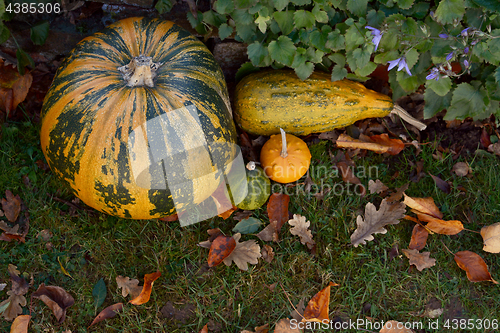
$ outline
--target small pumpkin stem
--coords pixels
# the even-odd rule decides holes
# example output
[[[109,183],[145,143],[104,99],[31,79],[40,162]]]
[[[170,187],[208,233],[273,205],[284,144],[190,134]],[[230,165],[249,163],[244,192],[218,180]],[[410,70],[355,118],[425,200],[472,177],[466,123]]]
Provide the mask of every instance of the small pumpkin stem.
[[[252,171],[253,169],[254,171],[256,167],[256,163],[253,161],[251,161],[247,163],[246,166],[247,170]]]
[[[154,87],[154,80],[156,76],[156,71],[161,67],[162,63],[154,63],[151,57],[141,55],[132,59],[129,64],[117,68],[122,74],[123,79],[124,79],[129,87],[145,86],[150,87]]]
[[[405,110],[400,106],[396,104],[395,104],[393,109],[391,112],[392,114],[396,114],[401,118],[407,122],[414,126],[421,131],[426,129],[426,125],[423,123],[414,118]]]
[[[288,156],[287,149],[286,135],[285,131],[281,128],[280,129],[282,141],[282,149],[281,154],[280,154],[282,158],[286,158]]]

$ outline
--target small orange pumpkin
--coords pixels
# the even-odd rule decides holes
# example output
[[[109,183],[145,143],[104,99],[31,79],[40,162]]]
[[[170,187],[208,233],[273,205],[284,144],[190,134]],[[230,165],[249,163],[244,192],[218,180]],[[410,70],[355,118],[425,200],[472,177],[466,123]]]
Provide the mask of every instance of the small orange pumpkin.
[[[280,128],[281,135],[272,135],[262,148],[260,158],[261,165],[269,178],[274,181],[281,183],[289,183],[300,179],[307,171],[310,165],[311,158],[311,154],[306,143],[298,137],[290,134],[286,134],[284,130]]]

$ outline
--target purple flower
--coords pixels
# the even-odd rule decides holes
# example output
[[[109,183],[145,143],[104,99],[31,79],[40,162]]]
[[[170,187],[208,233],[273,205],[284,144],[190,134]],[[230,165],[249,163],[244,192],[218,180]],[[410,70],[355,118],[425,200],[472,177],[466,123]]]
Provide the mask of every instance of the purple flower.
[[[469,46],[465,47],[464,52],[466,54],[470,53],[469,52],[469,47],[467,47]]]
[[[438,35],[439,37],[443,39],[447,39],[449,36],[446,34],[442,33]]]
[[[435,67],[431,69],[431,73],[428,75],[427,75],[426,79],[429,80],[436,79],[434,80],[438,81],[440,77],[439,74],[439,69],[436,67]]]
[[[464,37],[467,37],[468,35],[468,31],[470,28],[471,27],[467,28],[461,31],[460,35]]]
[[[450,61],[453,57],[454,56],[454,52],[450,52],[446,57],[446,61]]]
[[[372,42],[375,46],[375,47],[374,51],[378,50],[377,49],[383,34],[381,31],[377,29],[370,26],[366,26],[365,28],[371,30],[371,35],[375,37],[372,38]]]
[[[466,60],[464,60],[464,64],[465,68],[468,68],[469,66],[469,62]]]
[[[408,75],[412,75],[406,62],[405,56],[400,58],[396,59],[388,62],[389,65],[388,70],[389,71],[395,67],[398,66],[397,72],[398,71],[402,71],[400,70],[405,69]]]

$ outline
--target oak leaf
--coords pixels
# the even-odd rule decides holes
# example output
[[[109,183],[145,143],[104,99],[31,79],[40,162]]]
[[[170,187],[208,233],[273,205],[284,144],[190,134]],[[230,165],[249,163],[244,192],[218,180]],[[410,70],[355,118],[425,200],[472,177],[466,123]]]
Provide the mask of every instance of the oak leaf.
[[[17,295],[11,290],[6,293],[9,295],[9,298],[0,303],[0,309],[5,308],[2,313],[3,317],[8,321],[12,321],[23,312],[22,307],[27,305],[26,298],[22,295]]]
[[[430,252],[427,252],[419,253],[419,251],[415,249],[402,249],[402,251],[409,260],[410,265],[415,265],[419,271],[421,271],[426,268],[430,268],[436,264],[436,259],[430,258]]]
[[[370,241],[374,239],[373,234],[378,233],[385,234],[387,231],[384,227],[388,225],[394,225],[399,223],[401,218],[405,215],[405,204],[400,202],[391,204],[385,199],[381,202],[378,212],[375,205],[371,203],[368,203],[365,208],[364,220],[361,216],[357,216],[357,228],[351,236],[351,243],[356,247],[361,244],[366,244],[366,241]]]
[[[223,261],[225,265],[230,266],[233,261],[237,266],[239,268],[244,271],[248,271],[248,264],[257,264],[258,260],[261,256],[260,247],[254,240],[248,240],[244,242],[240,243],[241,234],[238,233],[233,236],[236,242],[236,246],[229,256],[224,259]]]
[[[32,295],[33,298],[39,299],[45,303],[52,311],[59,323],[61,323],[65,320],[66,312],[67,308],[74,304],[74,298],[67,292],[63,288],[56,286],[46,286],[43,282],[36,291]]]
[[[262,249],[261,253],[264,260],[269,263],[272,261],[275,255],[275,254],[272,247],[266,244],[265,244]]]
[[[293,227],[290,229],[290,233],[293,235],[299,236],[302,244],[307,246],[310,250],[314,247],[315,243],[311,232],[309,229],[310,221],[306,221],[306,217],[296,214],[294,214],[292,219],[287,222]]]
[[[128,302],[134,305],[141,305],[146,303],[149,301],[152,290],[153,285],[155,280],[159,278],[161,276],[161,272],[157,271],[158,272],[147,274],[145,274],[144,279],[144,284],[141,293],[136,297]]]
[[[230,236],[219,235],[211,244],[209,253],[208,258],[208,266],[213,267],[219,264],[227,257],[232,253],[236,246],[236,242],[234,238]]]
[[[473,252],[469,251],[462,251],[455,253],[454,258],[458,266],[462,269],[466,271],[468,279],[472,282],[490,281],[498,285],[498,282],[494,280],[488,270],[487,264],[484,261],[479,255]]]
[[[30,315],[21,315],[17,317],[16,317],[14,321],[11,326],[10,333],[26,333],[28,332],[28,328],[31,317]]]
[[[500,222],[487,226],[483,227],[480,232],[483,239],[484,246],[483,250],[490,253],[500,253]]]
[[[118,312],[122,311],[123,307],[123,303],[116,303],[103,309],[96,317],[89,326],[90,327],[104,320],[112,318],[116,316]]]
[[[124,277],[120,275],[116,277],[116,280],[118,287],[122,289],[122,296],[125,297],[129,295],[130,295],[132,299],[137,297],[141,292],[142,290],[142,286],[139,286],[139,280],[135,279],[131,279],[128,277]]]
[[[328,286],[316,294],[308,303],[304,312],[302,322],[306,322],[310,321],[317,322],[329,321],[329,312],[330,294],[331,286],[339,286],[331,281]]]
[[[370,192],[370,194],[374,194],[375,193],[379,194],[389,189],[389,188],[378,179],[374,181],[370,179],[368,184],[368,188]]]

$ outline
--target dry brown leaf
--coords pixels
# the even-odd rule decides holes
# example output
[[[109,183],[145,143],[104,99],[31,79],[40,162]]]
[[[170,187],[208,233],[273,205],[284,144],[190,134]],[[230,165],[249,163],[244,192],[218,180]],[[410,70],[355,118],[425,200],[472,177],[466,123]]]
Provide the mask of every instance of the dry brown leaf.
[[[269,324],[267,324],[257,327],[255,327],[254,331],[250,331],[246,330],[241,331],[241,333],[268,333],[269,331],[268,326],[269,328]]]
[[[143,288],[140,294],[135,298],[128,302],[134,305],[141,305],[146,303],[149,301],[152,290],[153,285],[155,280],[159,278],[161,276],[161,272],[157,271],[158,272],[147,274],[145,274],[144,279],[144,283]]]
[[[383,328],[378,332],[383,333],[414,333],[414,331],[408,328],[405,328],[405,324],[397,321],[392,320],[385,322]]]
[[[292,219],[287,222],[293,227],[290,229],[290,233],[293,235],[299,236],[302,244],[307,246],[310,250],[314,247],[315,243],[312,234],[310,230],[308,230],[310,225],[310,221],[306,221],[306,217],[296,214],[294,214]]]
[[[418,224],[416,224],[413,229],[412,234],[411,240],[409,245],[409,249],[414,249],[419,251],[423,249],[425,247],[426,243],[429,233],[425,228]]]
[[[31,86],[33,78],[31,74],[29,73],[22,75],[11,65],[6,65],[3,60],[0,60],[0,110],[6,111],[7,115],[17,107],[26,97]]]
[[[12,192],[10,190],[6,190],[5,195],[6,193],[6,198],[2,198],[1,202],[2,204],[2,208],[5,215],[10,222],[15,222],[17,219],[21,210],[21,206],[22,202],[19,196],[19,195],[14,196]]]
[[[331,286],[339,286],[337,284],[330,282],[328,286],[319,292],[309,301],[307,306],[304,312],[302,322],[309,322],[307,321],[318,322],[329,321],[329,312],[330,294]]]
[[[289,218],[288,209],[290,198],[287,194],[279,193],[273,193],[270,197],[267,206],[267,210],[269,221],[277,221],[276,228],[278,235],[280,231],[283,224],[287,222]]]
[[[31,317],[30,315],[21,315],[17,317],[16,317],[11,327],[10,332],[11,333],[26,333],[28,332],[28,328]]]
[[[274,258],[275,254],[272,247],[266,244],[265,243],[261,251],[262,257],[266,262],[271,263]]]
[[[281,320],[277,322],[275,328],[274,333],[299,333],[301,332],[295,324],[293,328],[292,329],[292,325],[290,319],[286,318],[285,319],[281,319]]]
[[[128,277],[124,277],[120,275],[116,277],[116,280],[118,287],[122,289],[122,296],[125,297],[129,295],[130,295],[132,299],[136,298],[141,292],[142,290],[142,286],[139,286],[139,280],[135,279],[131,279]]]
[[[404,148],[405,146],[403,142],[399,139],[393,139],[389,138],[388,134],[384,133],[382,134],[369,136],[370,140],[376,143],[385,147],[388,147],[387,152],[388,154],[392,155],[396,155],[400,153]]]
[[[390,195],[387,199],[388,202],[392,202],[399,201],[402,197],[404,193],[408,188],[409,187],[409,183],[407,183],[400,187],[401,188],[396,189],[396,192]]]
[[[494,280],[488,270],[487,264],[484,261],[479,255],[473,252],[469,251],[462,251],[455,253],[454,258],[458,266],[462,269],[466,271],[468,279],[472,282],[490,281],[498,285],[498,282]]]
[[[337,147],[341,148],[360,149],[364,149],[372,151],[379,154],[384,153],[388,153],[392,155],[396,155],[404,148],[404,144],[401,140],[397,139],[390,139],[387,134],[376,135],[364,138],[368,140],[367,141],[355,139],[345,134],[341,134],[336,141]]]
[[[8,304],[7,308],[2,313],[3,317],[8,321],[12,321],[23,312],[22,307],[26,305],[26,301],[25,297],[21,295],[17,295],[11,290],[6,293],[9,295],[9,298],[0,303],[0,308],[2,308]]]
[[[484,246],[483,249],[485,252],[494,253],[500,253],[500,222],[487,226],[483,227],[480,232],[483,239]]]
[[[271,241],[278,242],[279,238],[278,231],[278,221],[274,220],[261,231],[256,235],[257,237],[263,241]]]
[[[199,333],[206,333],[210,332],[208,330],[208,322],[202,329]]]
[[[301,322],[304,317],[303,316],[305,309],[304,299],[302,298],[299,302],[296,307],[291,313],[291,317],[297,321],[297,322]]]
[[[115,317],[117,313],[121,311],[123,308],[123,303],[117,303],[107,307],[100,312],[92,322],[89,327],[90,327],[104,320],[109,319]]]
[[[456,175],[460,177],[464,177],[471,173],[472,171],[469,165],[465,162],[458,162],[453,166],[452,170]]]
[[[242,234],[238,233],[233,236],[236,242],[236,246],[229,256],[222,261],[229,267],[233,261],[237,266],[239,268],[244,271],[248,271],[248,265],[249,263],[254,265],[258,263],[258,258],[262,257],[261,256],[260,247],[254,240],[250,240],[240,243],[239,242]]]
[[[451,188],[450,184],[439,177],[437,176],[435,176],[429,173],[430,177],[431,176],[435,183],[438,188],[442,191],[447,194],[451,193]]]
[[[419,253],[419,251],[415,249],[403,249],[401,250],[409,260],[410,265],[415,265],[419,271],[421,271],[426,268],[430,268],[436,264],[436,260],[432,258],[430,258],[430,252],[427,252]]]
[[[404,199],[403,203],[407,205],[410,208],[418,211],[425,214],[430,215],[439,219],[442,219],[443,215],[438,208],[435,203],[433,197],[423,198],[413,198],[408,196],[404,193]]]
[[[357,228],[351,236],[351,243],[356,247],[361,244],[366,244],[366,241],[370,241],[374,239],[373,234],[378,233],[386,234],[387,230],[383,227],[390,225],[398,224],[405,214],[405,203],[394,203],[390,204],[385,198],[381,203],[378,212],[374,204],[368,203],[365,208],[365,215],[364,219],[360,216],[357,217]]]
[[[426,214],[422,214],[414,211],[417,215],[419,220],[425,222],[429,222],[425,226],[425,228],[433,232],[438,234],[451,235],[455,235],[461,232],[464,228],[462,222],[455,220],[450,220],[448,221],[436,218],[432,216]]]
[[[228,256],[232,253],[236,246],[236,242],[234,238],[230,236],[219,235],[215,240],[211,243],[210,250],[208,257],[208,266],[213,267],[219,264]]]
[[[378,179],[375,181],[374,181],[370,179],[368,184],[368,188],[370,192],[370,194],[374,194],[375,193],[379,194],[389,189],[388,188],[386,185],[385,185]]]
[[[240,221],[246,219],[252,215],[253,213],[253,211],[249,210],[245,210],[241,211],[238,211],[238,212],[234,214],[233,219],[237,221]]]
[[[52,311],[59,323],[61,323],[65,320],[66,312],[67,308],[74,304],[74,298],[67,292],[63,288],[56,286],[46,286],[43,282],[36,291],[32,295],[33,298],[39,299],[45,303]]]
[[[500,142],[496,142],[498,143],[491,144],[488,146],[488,150],[496,155],[500,156]]]

